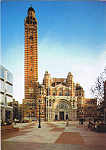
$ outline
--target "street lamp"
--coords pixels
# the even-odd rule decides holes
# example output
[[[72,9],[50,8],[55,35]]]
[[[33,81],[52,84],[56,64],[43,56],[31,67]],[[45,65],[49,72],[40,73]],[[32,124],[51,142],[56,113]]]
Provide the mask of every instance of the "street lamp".
[[[40,113],[40,98],[38,102],[39,104],[39,123],[38,128],[41,128],[41,124]],[[41,95],[41,90],[42,86],[40,84],[38,87],[40,90],[40,97]]]
[[[41,128],[41,124],[40,117],[40,98],[39,101],[39,123],[38,128]]]

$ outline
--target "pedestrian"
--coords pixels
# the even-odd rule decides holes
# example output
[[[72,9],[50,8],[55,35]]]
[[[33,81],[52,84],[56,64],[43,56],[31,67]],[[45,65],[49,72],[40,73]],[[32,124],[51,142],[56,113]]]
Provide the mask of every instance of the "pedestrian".
[[[66,126],[70,125],[69,124],[69,120],[67,118],[66,122]]]
[[[81,118],[80,121],[83,126],[83,118]]]
[[[16,117],[14,120],[16,126]]]
[[[95,126],[97,130],[100,126],[100,121],[98,119],[96,122],[96,126]]]
[[[89,119],[88,126],[89,129],[91,126],[91,119]]]
[[[81,119],[79,117],[79,126],[81,123]]]

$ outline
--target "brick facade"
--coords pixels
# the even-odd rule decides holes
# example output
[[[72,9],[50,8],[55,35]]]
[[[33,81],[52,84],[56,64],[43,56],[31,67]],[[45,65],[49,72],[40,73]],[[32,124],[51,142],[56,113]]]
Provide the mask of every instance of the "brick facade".
[[[36,114],[35,110],[36,104],[36,97],[38,77],[38,47],[37,43],[38,45],[37,39],[38,41],[37,28],[37,20],[35,16],[35,12],[33,8],[31,6],[28,10],[28,14],[24,21],[25,33],[25,47],[24,64],[24,80],[25,84],[24,89],[24,98],[23,102],[24,110],[24,117],[29,118],[30,115],[33,118],[35,118]]]
[[[37,46],[38,42],[37,31],[37,20],[35,16],[35,12],[33,8],[31,6],[28,10],[28,14],[24,21],[25,31],[25,47],[24,68],[24,77],[25,83],[24,90],[23,109],[23,119],[34,120],[39,118],[39,105],[40,107],[40,116],[42,120],[48,120],[46,121],[53,120],[65,120],[67,119],[72,120],[76,120],[80,115],[79,113],[82,108],[82,106],[84,102],[84,92],[83,87],[81,87],[79,83],[75,84],[73,78],[73,76],[71,72],[69,72],[66,78],[51,78],[51,76],[48,72],[48,71],[45,72],[42,85],[39,85],[38,80],[38,50]],[[43,87],[41,88],[39,90],[39,87]],[[40,101],[40,106],[39,103],[39,99]]]

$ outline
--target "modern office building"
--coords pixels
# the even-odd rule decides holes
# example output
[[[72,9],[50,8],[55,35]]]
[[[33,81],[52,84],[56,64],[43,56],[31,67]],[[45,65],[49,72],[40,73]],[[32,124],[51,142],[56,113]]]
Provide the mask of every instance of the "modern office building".
[[[1,119],[2,123],[10,121],[14,120],[13,119],[13,108],[10,106],[8,106],[8,102],[9,103],[13,101],[13,76],[11,72],[1,65],[0,66],[0,99],[1,115]]]

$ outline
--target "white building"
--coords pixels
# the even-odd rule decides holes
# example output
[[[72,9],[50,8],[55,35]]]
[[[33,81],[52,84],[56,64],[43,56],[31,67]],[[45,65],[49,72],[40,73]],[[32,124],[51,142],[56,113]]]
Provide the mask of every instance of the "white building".
[[[1,65],[0,66],[0,99],[1,115],[1,121],[2,123],[7,122],[12,122],[13,118],[13,108],[10,106],[8,106],[8,102],[9,103],[13,101],[13,76],[11,72],[6,69],[6,68]]]

